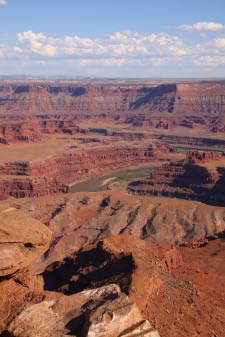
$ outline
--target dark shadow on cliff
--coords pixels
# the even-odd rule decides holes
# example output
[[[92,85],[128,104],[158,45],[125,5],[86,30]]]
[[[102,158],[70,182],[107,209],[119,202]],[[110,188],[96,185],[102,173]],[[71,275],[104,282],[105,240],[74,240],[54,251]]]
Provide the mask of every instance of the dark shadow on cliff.
[[[152,88],[144,87],[138,90],[139,95],[140,94],[141,94],[145,95],[139,98],[135,101],[131,103],[130,104],[130,108],[134,109],[138,109],[142,106],[152,103],[154,106],[154,104],[158,105],[158,99],[162,99],[164,95],[170,94],[173,93],[173,96],[168,97],[167,106],[168,113],[169,112],[173,112],[175,100],[175,96],[177,89],[177,88],[176,84],[170,84],[166,85],[162,85]]]
[[[64,259],[63,261],[56,262],[47,267],[43,274],[45,286],[45,290],[62,292],[67,295],[70,295],[88,289],[92,289],[111,284],[118,284],[124,293],[128,294],[129,289],[131,282],[132,273],[135,268],[135,264],[131,254],[128,255],[121,253],[117,255],[106,250],[103,246],[102,242],[99,242],[95,247],[85,251],[81,251]]]

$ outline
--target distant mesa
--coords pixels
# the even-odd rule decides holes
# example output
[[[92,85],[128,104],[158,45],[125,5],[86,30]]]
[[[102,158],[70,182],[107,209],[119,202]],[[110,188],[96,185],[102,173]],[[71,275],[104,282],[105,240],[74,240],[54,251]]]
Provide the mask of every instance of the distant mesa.
[[[76,114],[91,115],[104,113],[113,115],[117,113],[125,115],[126,113],[163,115],[169,117],[176,115],[181,116],[210,116],[219,115],[224,113],[225,96],[225,82],[173,83],[154,84],[154,80],[148,84],[126,84],[120,85],[119,83],[103,85],[95,83],[80,85],[69,84],[68,83],[58,85],[51,83],[36,83],[31,80],[28,84],[10,83],[0,85],[0,112],[27,114],[53,114],[57,113],[64,114]],[[38,97],[42,97],[44,101],[40,101]]]

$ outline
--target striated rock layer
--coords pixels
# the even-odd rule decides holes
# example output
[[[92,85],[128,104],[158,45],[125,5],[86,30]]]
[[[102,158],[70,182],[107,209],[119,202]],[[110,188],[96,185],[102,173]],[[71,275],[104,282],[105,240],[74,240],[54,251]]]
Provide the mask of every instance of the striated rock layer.
[[[164,165],[157,170],[148,178],[141,180],[131,182],[128,186],[127,190],[132,193],[136,194],[175,197],[179,198],[196,200],[210,204],[220,206],[225,206],[225,199],[223,191],[225,186],[225,162],[224,157],[222,154],[211,152],[206,152],[192,151],[187,153],[185,160],[170,163]]]
[[[225,90],[225,83],[207,82],[209,83],[187,83],[152,85],[147,86],[139,85],[101,85],[93,84],[80,86],[78,85],[30,84],[25,85],[15,84],[0,87],[0,93],[1,99],[0,104],[0,108],[2,112],[32,114],[43,113],[52,114],[59,113],[69,113],[92,114],[124,112],[132,111],[140,113],[146,113],[185,114],[186,111],[190,115],[198,115],[202,113],[206,115],[215,114],[219,114],[224,111],[225,98],[224,94]]]
[[[177,128],[202,129],[214,132],[225,132],[225,85],[223,81],[219,82],[214,81],[194,83],[171,83],[157,84],[153,82],[142,84],[132,84],[128,82],[122,85],[118,83],[105,85],[93,82],[85,85],[82,81],[76,84],[70,83],[58,84],[43,82],[39,84],[30,82],[23,84],[17,82],[9,84],[0,83],[0,116],[15,119],[26,119],[31,115],[38,120],[44,120],[51,115],[50,119],[59,119],[62,125],[65,116],[69,122],[59,129],[64,132],[74,132],[74,126],[70,124],[74,119],[78,121],[93,118],[97,121],[115,121],[130,123],[134,126],[158,129],[172,129]],[[21,135],[16,132],[16,139],[36,139],[37,135],[32,126],[27,121],[29,132],[20,131]],[[9,126],[7,133],[15,133],[14,127]],[[8,141],[3,132],[2,142]],[[16,128],[23,130],[23,125]]]
[[[17,207],[31,215],[37,219],[43,221],[52,231],[52,240],[49,248],[45,253],[43,258],[39,263],[37,267],[37,271],[42,271],[45,266],[55,261],[63,258],[75,251],[106,237],[110,235],[120,235],[124,233],[130,234],[133,238],[143,240],[147,242],[154,242],[199,247],[203,246],[212,239],[215,239],[223,235],[225,228],[225,208],[207,205],[200,202],[158,197],[145,197],[133,195],[129,195],[122,191],[112,191],[92,193],[82,192],[74,194],[61,195],[52,197],[42,197],[35,199],[24,199],[8,200],[3,203],[8,207]]]
[[[19,198],[24,197],[34,197],[59,193],[67,193],[69,189],[69,185],[79,180],[103,174],[131,166],[138,165],[152,161],[156,159],[161,159],[162,154],[169,153],[173,150],[165,144],[162,144],[160,149],[157,143],[147,146],[135,145],[119,147],[114,146],[91,149],[80,151],[72,150],[64,154],[45,159],[41,161],[25,162],[10,162],[0,164],[0,199],[5,199],[10,196]]]
[[[71,135],[79,133],[83,133],[87,132],[86,130],[79,128],[77,124],[71,119],[67,120],[53,119],[46,118],[48,119],[39,120],[34,117],[31,122],[29,118],[23,120],[15,121],[14,118],[9,117],[0,123],[0,143],[5,144],[18,141],[25,142],[31,142],[40,141],[44,135],[49,134],[69,134]]]

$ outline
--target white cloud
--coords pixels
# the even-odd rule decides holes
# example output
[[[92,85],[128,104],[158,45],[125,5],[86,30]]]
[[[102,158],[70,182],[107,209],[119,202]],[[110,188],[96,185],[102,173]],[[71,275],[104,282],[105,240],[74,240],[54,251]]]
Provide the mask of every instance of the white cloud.
[[[13,50],[16,54],[22,54],[23,52],[23,51],[20,47],[16,46],[15,47],[14,45]]]
[[[7,1],[5,0],[0,0],[0,7],[2,5],[6,5],[7,3]]]
[[[5,46],[1,45],[0,46],[0,57],[2,58],[6,56],[6,50]]]
[[[35,34],[37,33],[34,33],[30,30],[29,30],[17,34],[17,40],[22,43],[26,41],[29,45],[30,50],[35,53],[40,53],[42,52],[42,48],[47,38],[45,34],[41,33]]]
[[[78,36],[71,36],[59,37],[49,36],[43,33],[35,33],[30,30],[17,33],[17,39],[19,43],[18,47],[29,53],[50,57],[79,58],[117,58],[122,59],[146,57],[167,56],[181,56],[189,54],[188,48],[184,45],[183,39],[165,33],[155,34],[142,34],[134,32],[125,31],[121,32],[117,32],[104,39],[100,39],[82,38]]]
[[[217,38],[219,39],[215,39],[212,43],[214,46],[216,48],[225,50],[225,38]]]
[[[220,31],[225,30],[225,25],[224,25],[220,23],[210,22],[198,22],[193,24],[187,25],[182,25],[178,27],[179,29],[184,30],[190,32],[196,31],[201,32],[216,32]]]
[[[225,65],[225,56],[220,56],[215,55],[211,56],[202,56],[197,59],[194,60],[193,63],[198,66],[205,67],[217,67],[221,65]]]
[[[73,64],[77,64],[83,66],[92,66],[92,65],[96,66],[117,67],[123,66],[126,65],[142,65],[142,64],[141,60],[133,59],[119,58],[101,58],[97,59],[90,59],[78,60],[72,61]]]
[[[214,56],[225,56],[225,38],[219,38],[211,40],[210,41],[204,44],[196,46],[196,55],[202,56],[213,57],[215,60],[216,63],[218,59],[219,61],[219,58],[214,58]]]
[[[51,35],[41,32],[36,33],[30,30],[17,33],[17,41],[14,46],[0,44],[0,52],[1,64],[5,62],[12,63],[29,70],[33,67],[37,70],[44,66],[49,71],[55,69],[55,71],[67,69],[67,72],[73,71],[80,74],[112,74],[112,76],[122,76],[123,72],[130,75],[134,72],[138,73],[138,69],[142,75],[147,77],[148,71],[157,75],[157,70],[162,72],[164,68],[172,73],[173,69],[180,75],[195,69],[204,69],[204,67],[218,70],[224,67],[225,43],[225,37],[220,33],[212,40],[205,40],[200,39],[198,43],[193,44],[179,37],[165,33],[166,32],[156,34],[152,33],[146,34],[136,32],[124,31],[116,32],[104,38],[99,38],[81,37],[76,35],[70,36],[59,36]],[[160,73],[161,77],[165,73]]]

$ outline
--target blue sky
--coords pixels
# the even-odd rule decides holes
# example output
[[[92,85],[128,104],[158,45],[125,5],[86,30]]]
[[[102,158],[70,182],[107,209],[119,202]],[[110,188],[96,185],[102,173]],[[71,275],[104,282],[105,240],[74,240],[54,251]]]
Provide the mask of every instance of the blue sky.
[[[224,76],[225,64],[225,0],[191,0],[187,1],[177,0],[89,0],[56,0],[0,0],[0,74],[66,75],[79,76],[135,77],[209,77]]]

